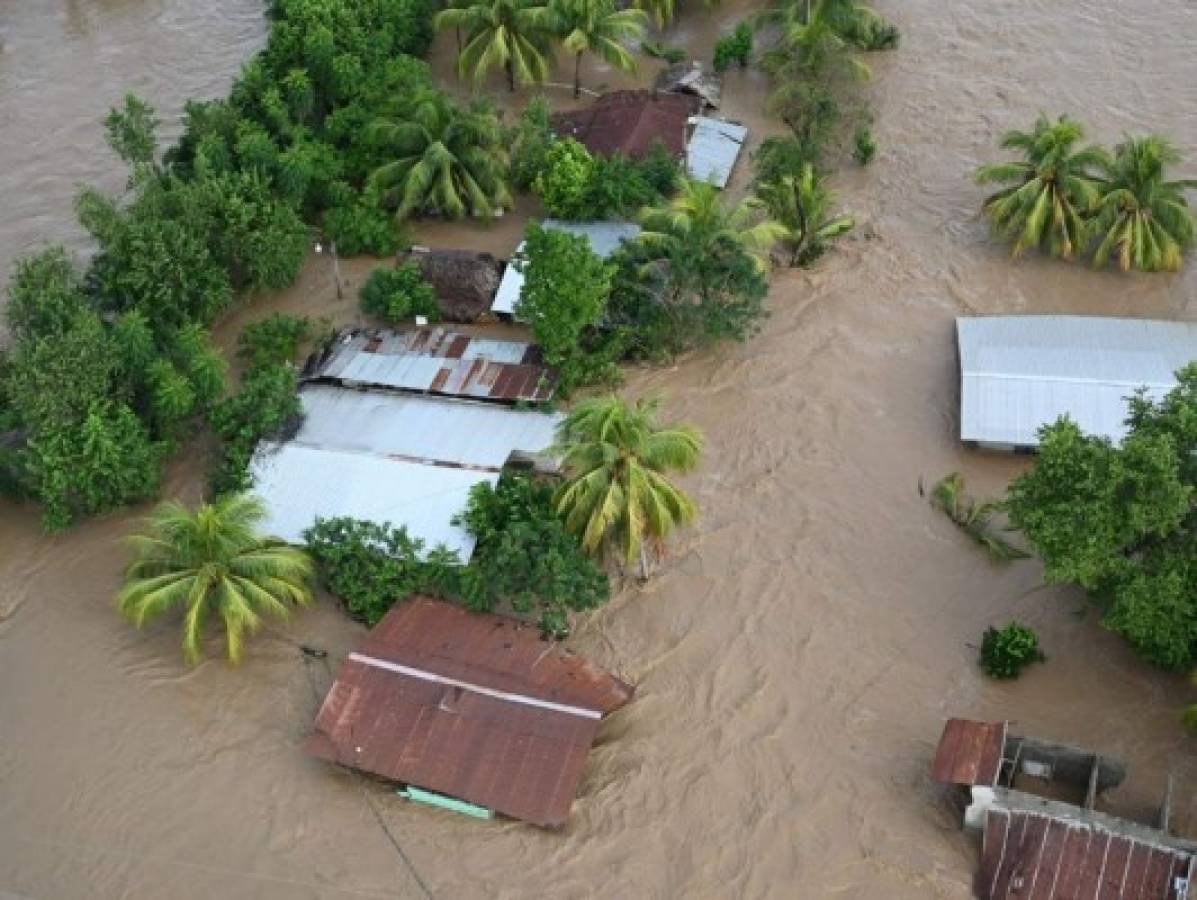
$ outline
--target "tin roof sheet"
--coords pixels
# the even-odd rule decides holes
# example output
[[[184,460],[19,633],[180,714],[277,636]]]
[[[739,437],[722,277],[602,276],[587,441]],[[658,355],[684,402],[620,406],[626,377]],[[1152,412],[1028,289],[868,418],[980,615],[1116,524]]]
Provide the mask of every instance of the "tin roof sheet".
[[[347,658],[318,715],[306,749],[315,756],[404,783],[446,794],[543,827],[564,825],[581,778],[587,753],[603,716],[630,701],[633,688],[554,642],[541,641],[538,628],[506,617],[472,613],[454,605],[419,597],[397,604],[367,636],[358,651]]]
[[[1037,447],[1039,429],[1067,414],[1084,432],[1117,441],[1126,435],[1127,398],[1142,386],[1150,398],[1161,399],[1176,383],[1175,372],[1197,358],[1197,323],[1139,319],[1072,316],[988,316],[956,319],[961,375],[960,435],[962,440]]]
[[[741,125],[706,117],[696,117],[693,121],[693,126],[686,150],[687,171],[691,178],[709,182],[720,188],[726,187],[748,135],[748,129]]]
[[[642,229],[635,223],[624,221],[576,222],[552,219],[545,219],[539,224],[546,229],[561,231],[586,238],[595,254],[604,259],[610,257],[624,241],[634,239]],[[517,260],[522,261],[525,243],[521,241],[504,271],[492,308],[492,312],[512,315],[522,292],[525,276],[514,264]]]
[[[946,722],[932,765],[932,777],[936,782],[963,785],[996,785],[999,775],[1007,728],[1004,722],[979,722],[952,718]]]

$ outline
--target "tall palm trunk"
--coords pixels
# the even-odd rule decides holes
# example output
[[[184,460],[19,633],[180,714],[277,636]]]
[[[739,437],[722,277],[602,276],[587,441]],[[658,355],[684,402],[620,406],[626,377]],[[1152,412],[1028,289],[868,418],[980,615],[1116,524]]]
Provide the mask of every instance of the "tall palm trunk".
[[[506,69],[508,77],[509,89],[510,92],[514,93],[516,89],[515,72],[513,63],[509,61],[506,65]]]
[[[576,100],[580,97],[580,67],[583,55],[582,51],[577,51],[575,59],[575,76],[574,91],[573,95]]]

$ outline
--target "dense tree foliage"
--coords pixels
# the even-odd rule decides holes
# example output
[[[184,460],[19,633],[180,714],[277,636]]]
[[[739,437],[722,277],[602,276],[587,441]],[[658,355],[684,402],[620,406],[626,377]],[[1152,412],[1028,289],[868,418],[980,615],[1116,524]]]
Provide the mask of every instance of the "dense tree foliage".
[[[716,72],[724,72],[732,63],[736,63],[742,68],[748,68],[753,46],[753,32],[751,26],[746,22],[740,22],[733,31],[723,36],[716,42],[713,55],[713,66]]]
[[[1197,660],[1197,516],[1193,497],[1197,484],[1197,366],[1179,372],[1179,386],[1158,403],[1141,396],[1132,401],[1128,434],[1121,444],[1083,434],[1074,423],[1065,419],[1041,431],[1040,451],[1032,469],[1013,483],[1006,501],[1011,523],[1020,528],[1044,562],[1047,581],[1075,584],[1087,590],[1102,609],[1105,626],[1125,637],[1139,653],[1155,664],[1172,669],[1192,667]]]
[[[582,144],[571,138],[551,141],[542,152],[540,167],[532,182],[533,189],[551,216],[568,220],[585,221],[631,216],[647,206],[659,204],[674,192],[680,182],[681,172],[677,162],[661,144],[657,144],[640,160],[631,160],[620,154],[609,157],[594,156]]]
[[[381,318],[393,323],[410,322],[417,316],[423,316],[434,322],[440,319],[440,310],[436,294],[431,284],[424,278],[418,265],[413,262],[408,262],[395,268],[378,268],[372,271],[359,291],[360,307],[364,313]]]

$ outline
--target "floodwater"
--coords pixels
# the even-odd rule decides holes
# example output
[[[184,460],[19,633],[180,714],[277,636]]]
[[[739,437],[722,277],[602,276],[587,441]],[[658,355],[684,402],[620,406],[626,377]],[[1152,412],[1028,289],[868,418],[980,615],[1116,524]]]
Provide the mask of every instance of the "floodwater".
[[[903,48],[875,61],[877,162],[839,177],[843,202],[860,220],[856,235],[811,272],[777,272],[770,319],[757,339],[628,376],[631,392],[663,394],[668,413],[702,427],[710,443],[704,467],[688,481],[704,512],[646,589],[629,589],[581,625],[573,645],[639,685],[636,701],[605,724],[567,831],[551,835],[513,823],[481,823],[406,805],[382,785],[308,761],[298,749],[331,674],[298,653],[300,641],[327,647],[334,665],[360,633],[327,603],[260,637],[239,670],[216,661],[185,669],[170,624],[139,634],[119,621],[109,605],[122,562],[113,542],[130,528],[130,516],[109,517],[50,540],[38,535],[34,511],[6,508],[0,519],[0,898],[196,898],[967,898],[978,851],[927,779],[927,766],[945,716],[1009,717],[1029,733],[1096,746],[1131,762],[1131,779],[1109,798],[1114,809],[1143,816],[1157,800],[1168,771],[1177,778],[1176,826],[1197,835],[1195,743],[1175,721],[1195,689],[1143,666],[1095,622],[1078,593],[1042,587],[1036,563],[994,566],[920,495],[919,486],[958,469],[977,493],[997,492],[1024,462],[964,451],[957,446],[952,317],[968,312],[1064,312],[1192,318],[1197,275],[1126,277],[1032,259],[1014,265],[987,238],[967,172],[994,154],[997,133],[1029,122],[1039,109],[1081,116],[1101,141],[1148,128],[1170,133],[1197,161],[1197,83],[1190,76],[1197,7],[1165,0],[882,2],[880,7],[903,28]],[[94,90],[100,60],[119,56],[149,96],[161,93],[137,61],[169,57],[156,30],[127,25],[146,11],[168,20],[192,4],[174,3],[79,4],[90,31],[12,3],[0,10],[7,55],[32,40],[41,68],[0,82],[2,115],[20,120],[86,105],[71,93]],[[5,133],[0,246],[24,245],[30,227],[12,210],[42,178],[97,177],[109,164],[77,146],[51,141],[30,155],[36,129],[17,142]],[[985,627],[1017,616],[1038,628],[1050,659],[1010,686],[981,678],[972,647]],[[281,307],[352,320],[352,300],[335,300],[328,258],[314,257],[296,289],[240,312],[223,337],[251,316]],[[217,80],[211,59],[235,69],[217,33],[226,14],[247,55],[259,40],[249,3],[224,2],[186,64]],[[420,231],[421,241],[510,250],[520,229],[513,216],[491,229],[441,226]],[[669,40],[703,45],[743,13],[735,3],[685,18]],[[761,80],[732,74],[726,112],[760,127]],[[183,459],[172,474],[170,490],[191,501],[199,495],[197,460]],[[41,211],[49,235],[70,233],[65,191]]]

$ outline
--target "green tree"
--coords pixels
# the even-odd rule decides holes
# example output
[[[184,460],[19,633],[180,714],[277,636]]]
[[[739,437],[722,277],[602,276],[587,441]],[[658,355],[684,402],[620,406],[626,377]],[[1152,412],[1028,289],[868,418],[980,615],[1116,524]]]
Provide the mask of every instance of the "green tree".
[[[260,499],[237,494],[191,510],[174,501],[161,504],[145,522],[145,531],[128,538],[135,555],[125,574],[126,583],[115,599],[119,610],[139,628],[174,608],[183,610],[183,655],[193,664],[202,657],[202,642],[206,626],[213,616],[218,616],[224,627],[228,659],[235,663],[241,660],[245,638],[260,629],[266,616],[287,619],[295,606],[311,603],[313,566],[307,554],[276,539],[260,535],[257,530],[266,513]]]
[[[617,550],[627,568],[639,559],[642,578],[648,575],[646,544],[658,556],[665,538],[677,527],[691,524],[697,517],[697,505],[667,477],[695,469],[704,443],[698,431],[688,426],[660,426],[657,421],[657,402],[640,400],[633,406],[615,396],[584,400],[573,409],[559,427],[558,440],[565,480],[556,497],[556,507],[568,530],[579,537],[584,551],[599,557],[609,548]]]
[[[1197,180],[1167,181],[1166,167],[1180,163],[1181,155],[1167,140],[1156,135],[1130,139],[1117,148],[1115,157],[1106,163],[1105,176],[1099,187],[1101,195],[1092,227],[1093,235],[1100,239],[1094,258],[1095,266],[1106,266],[1113,257],[1121,270],[1178,271],[1182,265],[1183,255],[1194,243],[1194,215],[1184,195],[1185,190],[1197,187]]]
[[[125,95],[123,108],[112,108],[104,120],[108,143],[132,169],[153,164],[157,148],[156,130],[161,121],[156,118],[154,108],[131,92]]]
[[[7,301],[4,311],[9,329],[18,340],[60,334],[68,329],[78,314],[88,307],[81,279],[65,249],[55,245],[35,255],[17,260],[8,286]]]
[[[512,202],[506,183],[507,159],[500,122],[489,105],[477,102],[463,109],[453,104],[439,91],[424,91],[411,101],[398,119],[376,121],[370,128],[374,140],[388,149],[393,160],[376,169],[370,177],[372,185],[379,190],[384,201],[395,207],[397,220],[422,212],[456,219],[468,214],[490,216]]]
[[[595,161],[585,146],[572,138],[565,138],[554,141],[546,152],[543,166],[533,183],[533,189],[550,215],[567,220],[586,220],[592,218],[590,197],[595,171]]]
[[[372,271],[359,292],[359,304],[364,313],[398,323],[411,321],[417,316],[424,316],[431,321],[439,321],[440,309],[435,291],[430,283],[424,278],[419,266],[414,262],[408,262],[396,268],[378,268]]]
[[[591,52],[622,72],[636,72],[636,61],[626,45],[644,38],[646,31],[647,15],[638,8],[618,9],[612,0],[549,0],[555,28],[566,51],[573,54],[575,59],[574,97],[579,98],[581,91],[581,62],[584,54]]]
[[[1054,123],[1041,114],[1030,132],[1013,130],[1005,134],[1000,141],[1002,148],[1017,150],[1025,157],[1022,161],[981,166],[974,175],[979,184],[999,183],[1009,185],[986,198],[983,209],[996,233],[1012,245],[1012,253],[1016,258],[1029,248],[1039,248],[1052,256],[1069,260],[1086,247],[1088,231],[1084,219],[1099,202],[1094,173],[1107,162],[1107,154],[1094,145],[1076,151],[1076,144],[1085,137],[1081,124],[1062,116]]]
[[[471,6],[443,9],[434,19],[435,27],[463,29],[467,34],[466,43],[459,55],[458,68],[462,78],[471,73],[479,85],[493,69],[500,68],[506,73],[510,91],[515,91],[517,84],[542,83],[547,77],[552,56],[550,43],[555,19],[549,7],[539,0],[480,0]]]
[[[771,219],[784,227],[785,231],[780,241],[789,251],[791,267],[809,265],[824,252],[827,242],[845,234],[855,226],[852,216],[833,216],[830,211],[835,202],[834,194],[824,186],[811,164],[807,162],[798,176],[786,176],[774,183],[762,185],[757,192],[758,200],[768,212]]]
[[[1042,430],[1038,455],[1032,469],[1012,483],[1006,503],[1011,523],[1020,529],[1043,561],[1048,582],[1076,584],[1090,593],[1104,614],[1103,625],[1124,636],[1145,659],[1169,669],[1192,667],[1197,660],[1197,519],[1193,498],[1197,480],[1197,367],[1191,366],[1178,373],[1179,385],[1158,403],[1140,395],[1131,401],[1128,436],[1119,444],[1084,434],[1067,418]]]
[[[542,348],[546,362],[557,369],[560,377],[559,391],[565,395],[581,384],[612,378],[613,361],[604,357],[590,358],[583,337],[602,317],[610,291],[615,268],[602,260],[593,252],[586,238],[555,230],[544,229],[533,223],[527,228],[524,270],[525,280],[515,311],[517,316],[531,326],[536,343]]]
[[[550,107],[544,97],[539,96],[531,99],[520,115],[509,136],[508,144],[511,148],[510,179],[512,185],[522,190],[530,189],[545,166],[548,153],[555,140],[550,124]]]

